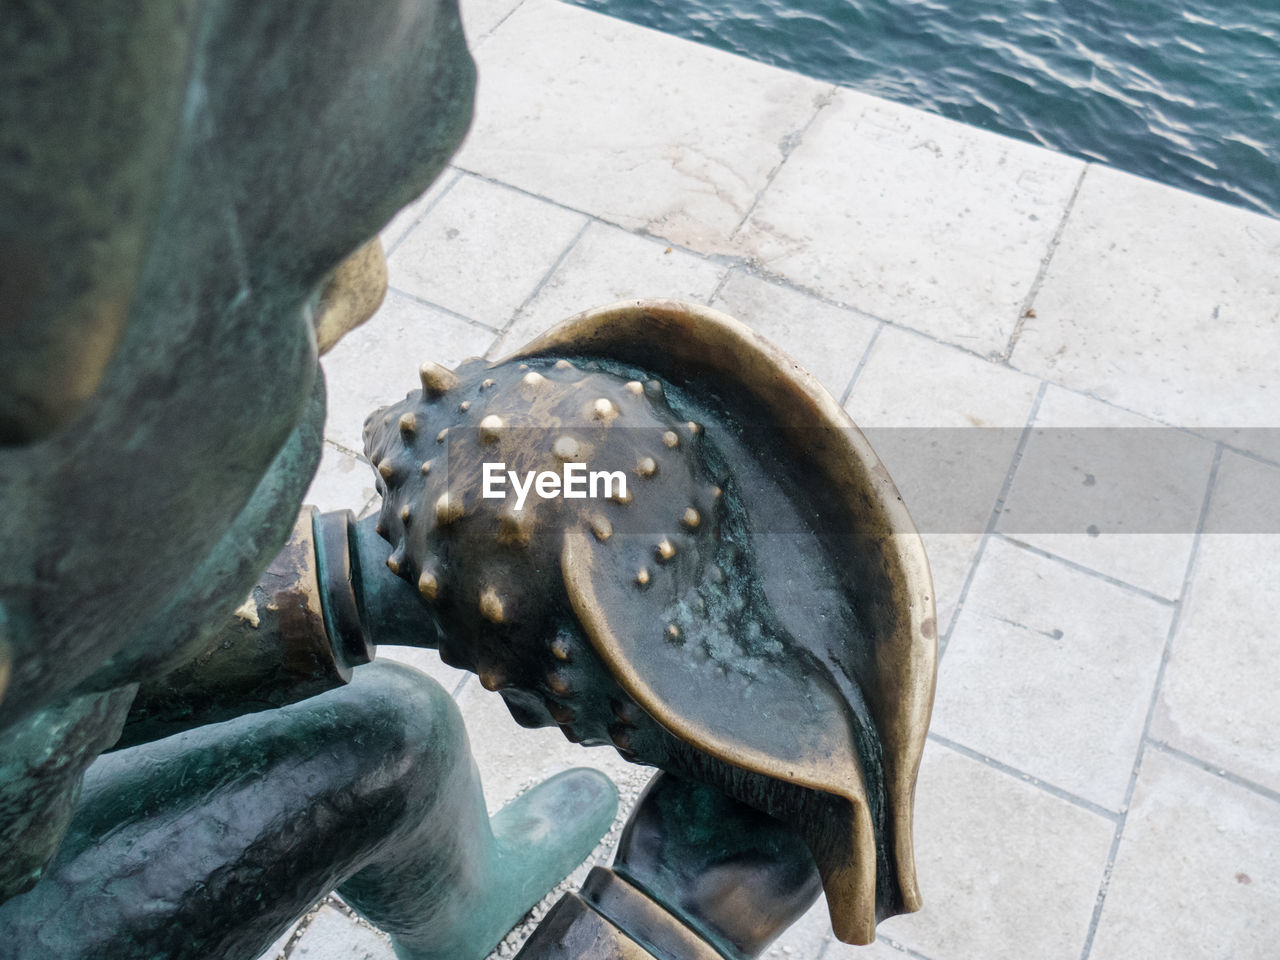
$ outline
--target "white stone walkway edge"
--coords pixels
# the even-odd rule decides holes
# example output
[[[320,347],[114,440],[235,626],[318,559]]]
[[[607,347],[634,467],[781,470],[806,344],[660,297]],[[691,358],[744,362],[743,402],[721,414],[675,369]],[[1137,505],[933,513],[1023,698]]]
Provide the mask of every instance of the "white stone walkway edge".
[[[824,298],[1093,395],[1155,420],[1182,426],[1275,426],[1280,421],[1271,381],[1280,365],[1280,222],[1165,186],[550,0],[490,0],[469,17],[481,77],[476,122],[456,165],[602,220],[704,254],[725,254]]]

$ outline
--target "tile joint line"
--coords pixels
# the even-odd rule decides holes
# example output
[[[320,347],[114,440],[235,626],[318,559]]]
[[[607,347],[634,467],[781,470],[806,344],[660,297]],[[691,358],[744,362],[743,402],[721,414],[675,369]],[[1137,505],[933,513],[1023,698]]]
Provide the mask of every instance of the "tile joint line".
[[[439,203],[453,188],[464,175],[460,168],[449,166],[446,171],[452,175],[438,193],[423,209],[414,220],[401,234],[390,247],[384,250],[384,259],[389,259],[408,237],[435,208]],[[437,183],[443,182],[443,177],[427,188],[428,192]]]
[[[1089,960],[1090,955],[1106,899],[1140,771],[1150,738],[1150,730],[1168,662],[1179,625],[1198,556],[1202,536],[1217,480],[1223,452],[1222,444],[1217,444],[1202,503],[1196,531],[1186,566],[1178,603],[1174,607],[1161,658],[1153,685],[1152,692],[1122,808],[1103,873],[1080,960]]]
[[[1269,467],[1280,468],[1280,459],[1272,459],[1262,454],[1213,436],[1213,431],[1221,431],[1229,428],[1180,426],[1148,413],[1133,409],[1094,394],[1085,389],[1057,381],[1049,381],[1051,386],[1110,408],[1148,421],[1198,440],[1221,445],[1224,449]],[[941,345],[965,352],[972,352],[963,347],[930,337]],[[1037,376],[1010,363],[1008,369],[1030,376]],[[992,362],[990,357],[984,357],[988,362]],[[898,327],[898,329],[910,330],[910,328]],[[910,331],[925,336],[918,331]]]
[[[832,84],[817,100],[812,114],[803,126],[786,139],[780,160],[769,173],[745,214],[729,234],[729,241],[735,240],[758,206],[761,200],[794,151],[800,144],[820,114],[832,102],[839,91],[838,85]]]
[[[470,679],[472,674],[464,671],[462,676],[451,692],[450,696],[455,702],[461,696]]]
[[[341,453],[359,460],[364,460],[364,454],[351,449],[339,442],[324,436],[323,442]]]
[[[627,228],[618,223],[606,219],[600,216],[572,206],[552,198],[532,191],[489,175],[465,168],[458,167],[465,175],[481,182],[502,188],[529,198],[540,201],[556,208],[588,218],[593,221],[597,222],[633,233],[639,232]]]
[[[858,379],[863,371],[874,347],[886,325],[885,320],[878,321],[848,382],[841,394],[838,401],[841,407],[844,408],[850,397]]]
[[[970,589],[1001,514],[1015,475],[1024,454],[1049,383],[1042,379],[1023,428],[1006,474],[958,598],[945,634],[940,638],[937,661],[941,662],[960,617]]]
[[[1147,589],[1094,569],[1053,552],[1022,540],[1016,536],[994,530],[992,535],[1025,551],[1057,563],[1071,569],[1167,607],[1177,606],[1178,601],[1170,599]]]
[[[1280,803],[1280,793],[1265,786],[1226,769],[1222,765],[1212,763],[1168,743],[1149,736],[1145,739],[1147,746],[1197,768],[1211,775],[1256,794],[1272,802]]]
[[[1115,824],[1119,821],[1121,814],[1104,806],[1031,774],[982,753],[941,734],[929,732],[928,739],[954,752],[985,765],[1045,793]]]
[[[877,932],[876,941],[886,946],[890,949],[901,953],[913,960],[932,960],[928,956]],[[820,955],[819,960],[826,955],[825,951]],[[830,943],[826,946],[830,947],[834,943]]]
[[[421,305],[445,314],[470,326],[478,328],[490,333],[499,333],[497,329],[491,325],[473,319],[464,314],[410,292],[397,287],[389,286],[388,292],[409,300]]]
[[[1063,234],[1091,164],[1085,163],[1080,172],[1070,196],[1064,208],[1056,229],[1050,240],[1048,247],[1030,287],[1020,306],[1013,330],[1004,350],[997,358],[999,362],[1007,365],[1023,331],[1028,314],[1042,286]]]
[[[474,42],[469,40],[467,41],[469,49],[473,50],[491,37],[519,10],[524,6],[525,0],[520,0],[495,24],[477,38]]]
[[[513,312],[498,332],[501,338],[509,334],[516,320],[523,312],[537,297],[549,281],[560,268],[568,257],[578,245],[583,236],[593,223],[593,219],[587,219],[573,236],[532,290]]]
[[[660,242],[708,262],[727,263],[735,270],[768,283],[813,299],[821,303],[910,334],[989,363],[993,362],[992,356],[836,300],[779,274],[773,273],[748,257],[704,253],[643,229],[633,229],[505,182],[461,167],[456,167],[457,173],[453,183],[465,176],[505,188],[615,229]],[[1056,381],[1048,381],[1055,387],[1194,437],[1212,442],[1219,442],[1228,450],[1267,466],[1280,468],[1280,461],[1224,441],[1216,441],[1202,431],[1212,428],[1199,428],[1176,425],[1093,394],[1086,390]],[[1038,375],[1021,369],[1008,360],[1002,364],[1015,371],[1033,377]],[[470,324],[489,330],[498,329],[455,313]],[[444,309],[420,298],[413,298],[428,306]]]
[[[730,277],[735,271],[736,267],[731,265],[723,272],[714,289],[704,302],[709,308],[720,295],[727,283]]]

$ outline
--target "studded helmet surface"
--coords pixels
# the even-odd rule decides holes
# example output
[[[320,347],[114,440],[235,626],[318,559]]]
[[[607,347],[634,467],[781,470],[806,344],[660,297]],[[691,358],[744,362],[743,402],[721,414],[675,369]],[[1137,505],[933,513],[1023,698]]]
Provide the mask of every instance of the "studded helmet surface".
[[[706,308],[674,301],[632,301],[578,314],[501,363],[469,360],[453,371],[428,363],[421,369],[422,389],[368,418],[364,438],[384,496],[379,529],[394,547],[388,566],[416,585],[438,633],[443,660],[476,672],[486,688],[500,692],[517,721],[529,726],[558,725],[574,742],[614,745],[625,757],[703,780],[796,826],[816,857],[837,935],[849,942],[870,942],[877,919],[919,908],[910,835],[913,789],[933,697],[937,645],[931,584],[920,540],[893,484],[859,431],[814,379],[740,323]],[[557,476],[537,489],[537,474]]]

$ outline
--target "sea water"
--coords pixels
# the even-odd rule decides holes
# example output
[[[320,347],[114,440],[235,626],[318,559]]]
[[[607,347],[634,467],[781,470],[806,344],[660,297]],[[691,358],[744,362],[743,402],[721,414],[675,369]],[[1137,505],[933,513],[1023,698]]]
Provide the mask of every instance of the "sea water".
[[[963,0],[575,0],[581,5],[792,70],[1266,213],[1280,217],[1280,0]]]

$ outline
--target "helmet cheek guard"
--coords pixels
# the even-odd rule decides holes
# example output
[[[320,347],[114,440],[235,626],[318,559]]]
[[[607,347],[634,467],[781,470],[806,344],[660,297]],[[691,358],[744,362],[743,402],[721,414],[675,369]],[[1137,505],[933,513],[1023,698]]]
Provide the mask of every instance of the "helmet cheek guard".
[[[920,538],[884,467],[841,407],[798,365],[737,321],[700,305],[660,300],[623,302],[573,316],[502,362],[467,361],[455,371],[424,364],[421,390],[368,418],[365,443],[384,498],[378,529],[394,546],[388,566],[419,589],[447,662],[474,670],[526,726],[557,724],[573,742],[614,745],[624,756],[708,783],[794,827],[814,855],[837,936],[849,943],[870,943],[878,920],[920,908],[912,848],[913,791],[932,706],[936,669],[936,631],[930,575]],[[489,498],[499,462],[514,486],[537,475],[565,491],[590,469],[608,480],[600,499],[582,495]]]
[[[512,359],[549,355],[604,359],[649,371],[670,385],[673,406],[684,400],[719,451],[727,475],[717,534],[747,556],[746,632],[759,638],[756,647],[702,660],[690,646],[699,629],[693,586],[675,583],[662,590],[635,591],[620,552],[574,528],[566,528],[560,561],[566,594],[579,625],[622,689],[675,740],[666,765],[714,784],[796,827],[809,846],[822,877],[834,930],[845,942],[870,943],[878,920],[920,908],[911,837],[914,789],[935,692],[937,634],[931,578],[920,537],[889,475],[857,427],[811,375],[744,325],[702,305],[660,300],[622,302],[573,316],[521,350]],[[722,561],[712,572],[733,579]],[[784,649],[769,657],[774,642]]]

